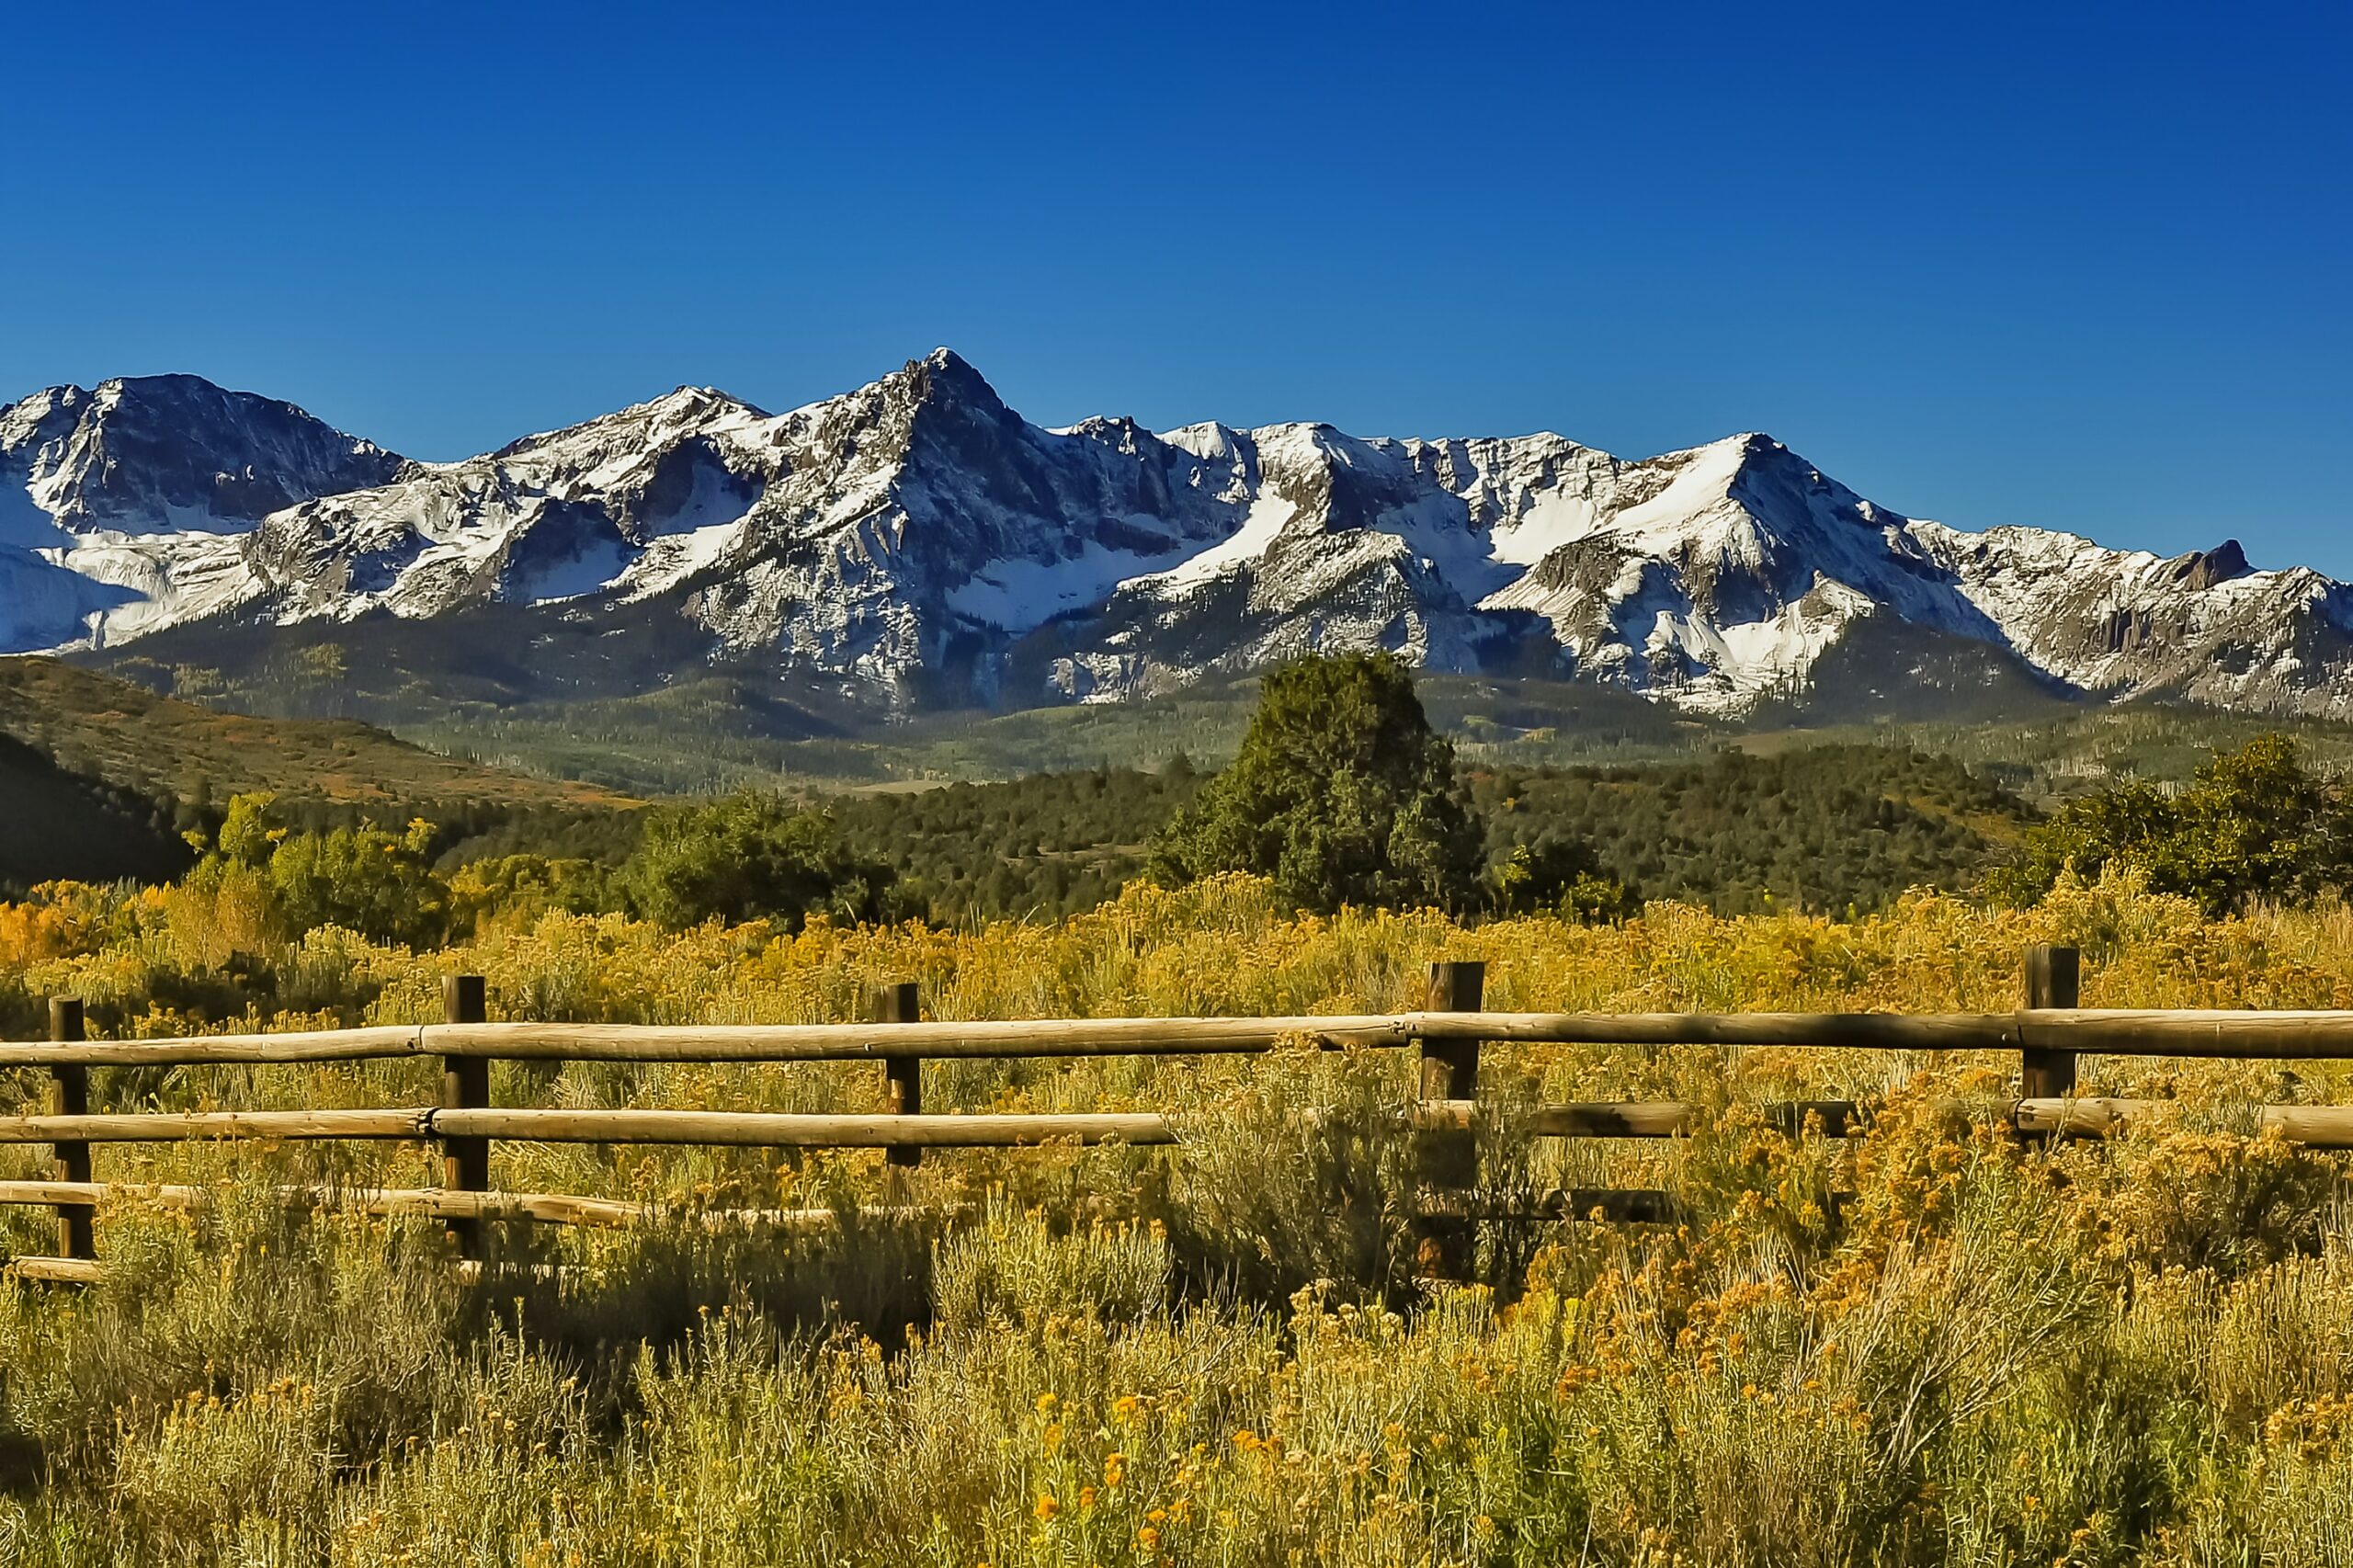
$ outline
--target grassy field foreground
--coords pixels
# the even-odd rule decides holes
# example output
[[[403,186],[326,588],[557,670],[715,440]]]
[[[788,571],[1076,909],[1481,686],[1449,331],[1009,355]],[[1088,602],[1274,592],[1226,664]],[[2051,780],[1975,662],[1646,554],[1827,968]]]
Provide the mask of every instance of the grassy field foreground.
[[[1709,1108],[1698,1136],[1656,1146],[1486,1139],[1482,1176],[1497,1208],[1556,1186],[1663,1186],[1687,1217],[1673,1228],[1483,1223],[1471,1283],[1419,1280],[1409,1052],[934,1066],[930,1108],[1164,1108],[1188,1137],[1177,1148],[926,1155],[911,1194],[960,1218],[889,1223],[858,1213],[883,1187],[879,1155],[501,1147],[497,1186],[660,1199],[676,1213],[629,1231],[515,1231],[515,1255],[575,1269],[461,1287],[434,1226],[285,1208],[278,1183],[425,1184],[434,1163],[422,1148],[102,1149],[101,1178],[212,1183],[220,1200],[195,1215],[126,1200],[100,1216],[108,1282],[86,1291],[0,1286],[0,1562],[369,1563],[2334,1563],[2353,1560],[2353,1264],[2338,1161],[2245,1133],[2257,1102],[2343,1097],[2334,1069],[2088,1060],[2085,1090],[2177,1096],[2179,1115],[2110,1144],[2029,1148],[1988,1131],[2014,1060],[1490,1047],[1483,1098],[1688,1097]],[[278,948],[193,893],[65,891],[0,912],[0,1023],[22,1038],[46,994],[84,995],[100,1033],[430,1018],[444,971],[487,974],[494,1017],[719,1022],[848,1017],[868,983],[913,977],[938,1017],[1313,1012],[1414,1006],[1432,958],[1484,958],[1492,1008],[2006,1008],[2029,943],[2080,945],[2087,1006],[2353,1006],[2353,915],[2337,908],[2215,921],[2118,878],[2017,914],[1925,894],[1858,922],[1654,907],[1622,927],[1382,915],[1292,919],[1247,881],[1128,895],[1060,926],[663,933],[617,918],[540,917],[446,954],[409,955],[326,930]],[[745,1068],[501,1065],[500,1103],[873,1108],[883,1089],[870,1065]],[[425,1063],[99,1074],[99,1106],[419,1104],[434,1096]],[[1786,1138],[1758,1107],[1802,1094],[1873,1101],[1866,1136]],[[711,1223],[703,1210],[747,1203],[835,1207],[838,1224],[777,1234]],[[0,1250],[51,1251],[46,1213],[0,1220]],[[4,1174],[38,1174],[42,1150],[12,1149]],[[29,1108],[40,1085],[18,1073],[6,1097]]]

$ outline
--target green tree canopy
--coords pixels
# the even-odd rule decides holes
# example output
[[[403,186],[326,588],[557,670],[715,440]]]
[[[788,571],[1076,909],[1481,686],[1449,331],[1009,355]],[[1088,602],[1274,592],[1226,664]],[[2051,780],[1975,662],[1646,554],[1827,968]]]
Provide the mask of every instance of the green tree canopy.
[[[1490,863],[1486,875],[1490,898],[1496,911],[1506,914],[1553,913],[1586,923],[1615,922],[1639,913],[1640,900],[1620,882],[1606,874],[1590,845],[1579,840],[1550,836],[1517,845]]]
[[[893,872],[886,866],[861,859],[838,844],[831,820],[821,812],[802,810],[777,796],[748,790],[710,803],[665,809],[647,821],[642,843],[620,873],[619,883],[635,912],[675,930],[717,917],[731,924],[767,917],[796,930],[813,914],[851,921],[889,919]]]
[[[210,844],[198,832],[185,835],[205,856],[186,878],[187,885],[216,894],[233,882],[245,884],[270,926],[290,937],[320,926],[337,926],[381,942],[424,947],[439,944],[448,935],[449,889],[432,864],[433,827],[417,819],[398,835],[367,824],[319,833],[293,832],[278,822],[278,797],[264,791],[233,796]]]
[[[2216,755],[2198,769],[2189,787],[2177,794],[2131,779],[2063,807],[2050,822],[2028,834],[2020,860],[1988,876],[1989,892],[2021,905],[2040,900],[2070,866],[2084,878],[2095,877],[2110,862],[2131,862],[2146,869],[2152,889],[2195,897],[2211,915],[2241,909],[2250,898],[2298,900],[2353,882],[2353,802],[2343,789],[2308,770],[2293,740],[2277,734],[2259,737],[2236,752]]]
[[[1452,744],[1431,729],[1406,671],[1387,653],[1310,657],[1268,673],[1238,756],[1154,838],[1153,874],[1173,883],[1232,869],[1271,877],[1284,896],[1305,908],[1326,912],[1343,905],[1461,907],[1475,896],[1483,840],[1458,785]]]
[[[432,867],[432,825],[418,819],[398,835],[371,826],[343,827],[323,834],[292,834],[279,841],[268,863],[269,882],[288,926],[297,932],[333,924],[380,940],[422,948],[438,945],[446,937],[449,907],[448,886]]]

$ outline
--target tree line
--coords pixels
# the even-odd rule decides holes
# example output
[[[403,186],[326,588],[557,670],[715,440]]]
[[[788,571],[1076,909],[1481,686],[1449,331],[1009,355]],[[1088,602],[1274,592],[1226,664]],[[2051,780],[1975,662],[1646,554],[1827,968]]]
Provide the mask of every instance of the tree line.
[[[1448,738],[1432,729],[1404,667],[1380,654],[1309,658],[1270,673],[1233,763],[1207,776],[1178,753],[1155,771],[1105,767],[988,784],[837,797],[820,805],[761,790],[629,812],[507,808],[390,825],[324,817],[315,802],[236,796],[214,835],[190,835],[204,856],[194,879],[244,878],[289,928],[337,923],[386,940],[426,942],[465,934],[485,918],[529,919],[544,911],[620,912],[671,926],[762,918],[794,926],[817,914],[842,920],[1054,918],[1097,905],[1140,875],[1171,885],[1233,870],[1267,877],[1297,907],[1431,906],[1471,915],[1555,910],[1586,919],[1622,918],[1650,897],[1681,898],[1733,912],[1778,904],[1836,910],[1883,905],[1910,885],[1965,886],[2033,814],[2015,798],[1943,759],[1881,747],[1827,748],[1657,768],[1462,769]]]
[[[1930,885],[2029,904],[2063,881],[2124,865],[2220,914],[2255,898],[2302,899],[2353,883],[2353,796],[2307,766],[2292,742],[2271,736],[2211,760],[2184,790],[2124,780],[2041,820],[2018,798],[1949,759],[1886,746],[1820,747],[1655,768],[1461,768],[1449,740],[1430,726],[1404,667],[1380,654],[1309,658],[1269,674],[1234,762],[1207,776],[1179,754],[1156,771],[1108,768],[812,803],[759,790],[627,812],[503,808],[384,824],[260,793],[233,796],[211,828],[189,830],[188,887],[232,899],[286,934],[335,924],[381,940],[427,946],[471,934],[488,919],[527,921],[546,911],[625,914],[676,929],[709,920],[966,921],[1056,917],[1101,903],[1139,875],[1171,885],[1233,870],[1266,877],[1297,908],[1428,906],[1475,915],[1552,910],[1585,920],[1621,919],[1655,897],[1695,902],[1728,914],[1777,906],[1842,912],[1884,906],[1909,887]]]
[[[2131,867],[2145,877],[2151,890],[2194,898],[2209,915],[2227,915],[2256,900],[2299,903],[2353,890],[2353,789],[2315,770],[2291,738],[2271,733],[2207,760],[2183,790],[2128,778],[2065,806],[2028,835],[2021,854],[1988,877],[1988,892],[2014,904],[2037,903],[2064,879],[2095,880],[2109,868]]]

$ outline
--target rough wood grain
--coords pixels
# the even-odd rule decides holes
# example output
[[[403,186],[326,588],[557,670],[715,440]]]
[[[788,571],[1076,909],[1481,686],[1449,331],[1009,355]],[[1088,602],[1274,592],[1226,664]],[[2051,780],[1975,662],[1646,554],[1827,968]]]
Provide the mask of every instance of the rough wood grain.
[[[496,1109],[435,1112],[433,1127],[452,1135],[540,1142],[641,1142],[785,1147],[999,1147],[1033,1145],[1063,1139],[1087,1143],[1170,1144],[1177,1139],[1165,1118],[1151,1113],[996,1115],[812,1114],[615,1109]]]
[[[2098,1137],[2120,1131],[2133,1120],[2172,1108],[2174,1101],[2090,1096],[2073,1098],[2032,1097],[2019,1099],[2011,1109],[2011,1124],[2021,1132],[2042,1135]],[[2308,1147],[2323,1149],[2353,1149],[2353,1106],[2274,1106],[2259,1107],[2256,1124],[2259,1130],[2277,1130],[2286,1140]]]
[[[21,1279],[58,1283],[94,1284],[102,1280],[104,1267],[98,1260],[36,1256],[19,1256],[7,1262],[6,1270]]]
[[[0,1042],[0,1066],[86,1065],[255,1064],[351,1061],[424,1054],[420,1026],[380,1026],[347,1029],[51,1044],[40,1042]]]
[[[431,1108],[380,1110],[266,1110],[184,1113],[56,1115],[0,1118],[0,1142],[53,1142],[63,1138],[95,1142],[201,1141],[210,1139],[418,1139],[430,1136]]]
[[[51,1081],[49,1110],[54,1115],[75,1116],[88,1113],[88,1067],[80,1064],[56,1063],[48,1068]],[[58,1252],[67,1258],[88,1259],[97,1256],[90,1215],[79,1207],[61,1206],[58,1210]],[[49,1005],[51,1041],[63,1045],[81,1042],[85,1037],[84,1007],[78,997],[51,997]],[[54,1146],[54,1177],[62,1183],[86,1183],[93,1179],[91,1149],[86,1141],[62,1141]]]
[[[837,1223],[843,1212],[830,1208],[711,1209],[565,1194],[459,1191],[447,1188],[376,1188],[293,1185],[276,1187],[274,1196],[286,1204],[389,1216],[417,1215],[433,1218],[524,1221],[597,1226],[622,1226],[663,1219],[706,1224],[810,1230]],[[65,1205],[94,1209],[114,1199],[186,1209],[208,1208],[220,1195],[213,1189],[195,1185],[0,1180],[0,1205]],[[872,1204],[853,1210],[860,1219],[881,1221],[938,1217],[961,1211],[950,1207]]]
[[[2080,1001],[2080,954],[2075,948],[2043,945],[2028,949],[2025,968],[2025,1004],[2028,1009],[2073,1009]],[[2059,1050],[2029,1045],[2021,1051],[2020,1095],[2024,1097],[2062,1097],[2075,1094],[2079,1059],[2075,1050]]]
[[[1253,1052],[1290,1045],[1387,1047],[1434,1041],[1483,1040],[1636,1046],[1769,1046],[1873,1051],[2034,1051],[2166,1057],[2218,1057],[2258,1060],[2353,1059],[2353,1010],[2296,1011],[2037,1009],[1989,1014],[1661,1014],[1420,1013],[1247,1018],[1121,1018],[733,1026],[641,1026],[526,1023],[401,1026],[333,1031],[76,1043],[0,1043],[0,1066],[318,1062],[420,1055],[516,1059],[678,1062],[883,1060],[894,1056],[983,1058]]]

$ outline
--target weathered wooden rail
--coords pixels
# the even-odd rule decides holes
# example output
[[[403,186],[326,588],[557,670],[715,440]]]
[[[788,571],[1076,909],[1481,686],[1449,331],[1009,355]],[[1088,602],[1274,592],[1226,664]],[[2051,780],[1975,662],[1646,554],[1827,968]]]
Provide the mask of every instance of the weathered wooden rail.
[[[2001,1013],[1937,1015],[1781,1013],[1688,1014],[1513,1013],[1433,1010],[1390,1015],[1228,1018],[1118,1018],[954,1021],[878,1024],[643,1026],[519,1023],[374,1027],[342,1030],[120,1041],[0,1042],[0,1066],[324,1063],[407,1058],[723,1063],[1259,1053],[1302,1040],[1328,1048],[1421,1046],[1451,1071],[1455,1053],[1431,1047],[1522,1042],[1646,1047],[1791,1047],[1881,1051],[1988,1051],[2029,1052],[2044,1059],[2096,1054],[2292,1061],[2353,1058],[2353,1012],[2038,1008]],[[2033,1064],[2039,1074],[2063,1074],[2063,1067],[2046,1059]]]
[[[1433,964],[1427,1010],[1392,1015],[1260,1017],[922,1021],[915,985],[879,991],[865,1023],[658,1027],[490,1022],[481,977],[448,977],[442,1023],[322,1031],[116,1041],[87,1040],[78,1001],[52,1001],[49,1041],[0,1043],[0,1066],[45,1068],[52,1085],[49,1113],[0,1118],[0,1142],[52,1145],[55,1179],[0,1182],[0,1204],[45,1204],[57,1211],[59,1257],[16,1259],[24,1278],[90,1278],[97,1269],[93,1210],[117,1192],[188,1207],[207,1201],[204,1188],[94,1180],[94,1144],[209,1140],[389,1140],[438,1144],[444,1158],[442,1187],[403,1189],[286,1188],[288,1199],[445,1219],[466,1258],[483,1257],[486,1222],[514,1221],[621,1225],[656,1214],[655,1205],[564,1195],[496,1192],[491,1183],[494,1142],[884,1149],[894,1192],[925,1149],[1025,1147],[1060,1142],[1156,1145],[1178,1142],[1176,1128],[1153,1113],[961,1114],[927,1112],[922,1099],[924,1061],[1249,1053],[1305,1042],[1324,1049],[1418,1047],[1422,1054],[1421,1100],[1406,1114],[1423,1137],[1436,1231],[1475,1220],[1476,1131],[1492,1113],[1476,1099],[1481,1044],[1489,1041],[1644,1047],[1789,1047],[1887,1051],[2017,1051],[2020,1091],[2009,1119],[2025,1134],[2104,1135],[2151,1109],[2149,1103],[2074,1096],[2080,1054],[2287,1060],[2353,1059],[2353,1012],[2087,1010],[2077,1007],[2079,963],[2071,949],[2034,949],[2028,956],[2023,1009],[1970,1015],[1491,1013],[1482,1010],[1483,964]],[[847,1114],[503,1108],[490,1105],[488,1065],[493,1060],[644,1062],[881,1062],[888,1110]],[[392,1108],[92,1113],[87,1072],[106,1066],[344,1063],[407,1058],[437,1059],[444,1069],[441,1104]],[[1672,1102],[1594,1102],[1512,1108],[1509,1125],[1524,1136],[1669,1139],[1694,1130],[1699,1108]],[[2262,1124],[2310,1147],[2353,1149],[2353,1106],[2263,1107]],[[1663,1210],[1664,1194],[1601,1190],[1554,1195],[1547,1211],[1642,1220]],[[1845,1135],[1863,1114],[1852,1102],[1817,1100],[1767,1108],[1784,1131]],[[746,1209],[704,1218],[782,1225],[820,1223],[822,1211]]]

